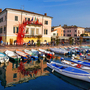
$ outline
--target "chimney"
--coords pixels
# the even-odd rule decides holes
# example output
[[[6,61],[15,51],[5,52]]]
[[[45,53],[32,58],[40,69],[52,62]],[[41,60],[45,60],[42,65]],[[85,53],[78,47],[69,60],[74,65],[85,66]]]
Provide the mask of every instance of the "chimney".
[[[47,13],[43,14],[46,16],[47,16]]]
[[[0,9],[0,14],[2,11],[2,9]]]

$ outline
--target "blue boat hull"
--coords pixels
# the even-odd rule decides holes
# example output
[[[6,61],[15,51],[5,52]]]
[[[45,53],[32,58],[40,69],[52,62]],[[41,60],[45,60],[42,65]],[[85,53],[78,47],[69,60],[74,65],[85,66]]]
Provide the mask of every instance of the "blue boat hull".
[[[85,81],[90,82],[90,73],[84,71],[76,68],[71,67],[67,66],[69,67],[65,69],[63,69],[60,67],[53,66],[52,63],[47,63],[47,66],[52,69],[52,72],[55,71],[61,74],[72,78],[81,80]],[[60,64],[53,62],[53,64],[62,65],[60,66],[64,66],[66,65]]]

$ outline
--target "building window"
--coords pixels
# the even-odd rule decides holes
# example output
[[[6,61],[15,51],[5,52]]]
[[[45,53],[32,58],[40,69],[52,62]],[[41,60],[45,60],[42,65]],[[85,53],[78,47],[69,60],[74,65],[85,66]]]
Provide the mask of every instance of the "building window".
[[[31,35],[34,35],[34,30],[36,29],[32,28],[31,29]]]
[[[77,31],[76,29],[75,32]]]
[[[0,29],[0,33],[2,33],[2,26]]]
[[[3,18],[4,17],[0,18],[0,23],[3,22]]]
[[[29,20],[27,19],[29,18],[25,17],[25,21]]]
[[[61,35],[62,37],[62,34]]]
[[[19,30],[18,27],[13,27],[13,33],[18,33]]]
[[[26,28],[26,34],[29,34],[29,28]]]
[[[71,34],[67,34],[67,36],[71,36]]]
[[[48,25],[48,21],[45,21],[45,24]]]
[[[18,33],[18,27],[16,27],[16,33]]]
[[[64,35],[65,37],[65,34]]]
[[[36,34],[39,34],[39,29],[36,29]]]
[[[18,16],[15,16],[15,21],[18,21]]]
[[[77,36],[77,34],[74,34],[74,36]]]
[[[30,21],[30,18],[28,18],[28,21]]]
[[[55,33],[53,33],[53,36],[55,36]]]
[[[44,31],[45,36],[46,35],[48,34],[48,30],[46,28]]]
[[[17,78],[17,73],[14,73],[13,76],[13,78]]]
[[[3,22],[3,16],[1,19],[1,22]]]
[[[6,25],[4,28],[4,33],[6,33]]]
[[[15,27],[13,27],[13,33],[15,33]]]
[[[5,22],[7,18],[5,15]]]

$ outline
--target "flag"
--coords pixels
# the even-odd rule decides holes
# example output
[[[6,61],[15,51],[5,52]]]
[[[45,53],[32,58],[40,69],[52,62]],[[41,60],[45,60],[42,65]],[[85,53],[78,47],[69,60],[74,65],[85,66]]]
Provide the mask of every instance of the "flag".
[[[33,20],[33,16],[31,20],[32,22]]]
[[[35,22],[37,20],[35,16]]]
[[[38,17],[36,22],[38,25],[38,20],[39,22]]]

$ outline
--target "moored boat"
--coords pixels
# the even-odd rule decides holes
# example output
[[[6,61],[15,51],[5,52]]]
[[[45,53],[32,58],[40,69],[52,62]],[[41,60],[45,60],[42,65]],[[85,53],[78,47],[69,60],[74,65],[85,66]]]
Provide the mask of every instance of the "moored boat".
[[[45,57],[45,54],[41,52],[37,51],[39,50],[31,49],[32,53],[34,53],[38,55],[40,57]]]
[[[76,79],[81,80],[88,82],[90,82],[90,73],[86,71],[73,67],[62,64],[54,62],[50,62],[52,63],[47,63],[47,66],[52,69],[52,72],[56,71],[57,72],[60,74],[61,74],[68,77]]]
[[[3,53],[1,51],[0,54],[0,63],[4,63],[9,62],[9,57]]]
[[[54,52],[47,51],[43,49],[39,49],[39,51],[45,54],[45,56],[54,57]]]
[[[68,54],[68,51],[62,48],[50,48],[50,52],[51,51],[58,54]]]
[[[38,59],[38,57],[37,53],[33,52],[30,50],[24,49],[24,52],[29,55],[30,55],[31,59],[36,60]]]
[[[22,60],[21,57],[22,56],[20,56],[14,52],[9,50],[6,50],[5,53],[11,60],[17,61],[21,61]]]
[[[86,59],[89,60],[90,60],[90,53],[87,53],[85,56]]]
[[[16,52],[17,54],[21,56],[22,60],[29,60],[30,59],[30,55],[29,55],[22,51],[17,49]]]
[[[88,66],[84,66],[86,65],[79,64],[75,62],[76,63],[66,60],[61,60],[61,63],[71,66],[82,69],[89,70],[90,70],[90,67]]]

